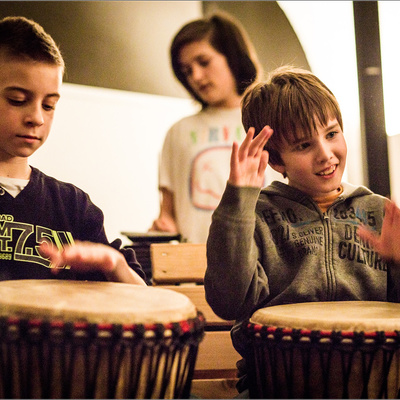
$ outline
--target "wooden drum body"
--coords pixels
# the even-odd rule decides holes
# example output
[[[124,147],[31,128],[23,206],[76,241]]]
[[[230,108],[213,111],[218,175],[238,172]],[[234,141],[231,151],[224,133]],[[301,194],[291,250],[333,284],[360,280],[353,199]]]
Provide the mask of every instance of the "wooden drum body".
[[[107,282],[87,282],[52,280],[20,280],[0,282],[0,397],[5,398],[189,398],[191,382],[199,344],[203,336],[204,318],[186,296],[166,289]]]
[[[249,361],[250,398],[399,398],[400,378],[400,305],[396,303],[357,301],[345,301],[343,302],[324,302],[289,304],[264,308],[256,311],[244,325],[245,332],[250,341],[253,353],[252,357]]]

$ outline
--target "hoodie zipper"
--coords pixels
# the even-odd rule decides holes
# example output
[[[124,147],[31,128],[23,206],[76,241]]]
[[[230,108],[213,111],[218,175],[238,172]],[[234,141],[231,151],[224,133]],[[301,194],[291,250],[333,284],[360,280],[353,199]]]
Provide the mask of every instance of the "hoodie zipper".
[[[328,208],[323,214],[323,222],[325,234],[326,241],[325,242],[325,262],[328,280],[328,290],[327,297],[330,302],[336,299],[336,279],[333,267],[333,253],[332,230],[330,218],[328,214],[332,207],[337,205],[343,201],[343,197],[339,196]]]
[[[332,246],[330,220],[327,212],[323,212],[323,222],[325,237],[325,262],[327,277],[328,286],[327,293],[327,301],[331,301],[335,299],[335,289],[334,291],[335,283],[335,279],[332,262],[331,263],[332,257]]]

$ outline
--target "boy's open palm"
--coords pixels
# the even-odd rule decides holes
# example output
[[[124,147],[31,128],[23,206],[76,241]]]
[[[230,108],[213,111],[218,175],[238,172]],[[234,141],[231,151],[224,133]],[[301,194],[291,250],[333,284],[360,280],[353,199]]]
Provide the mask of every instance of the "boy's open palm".
[[[262,187],[264,180],[265,170],[268,164],[269,158],[269,153],[263,149],[274,131],[269,126],[265,126],[259,134],[253,139],[255,131],[253,127],[249,128],[246,136],[240,147],[235,141],[233,144],[230,165],[230,170],[229,183],[236,186],[241,186]]]
[[[383,257],[387,259],[392,260],[400,264],[400,210],[393,201],[388,201],[385,206],[385,215],[382,226],[381,234],[379,235],[371,231],[364,226],[359,226],[358,233],[360,237],[370,243],[375,250]]]

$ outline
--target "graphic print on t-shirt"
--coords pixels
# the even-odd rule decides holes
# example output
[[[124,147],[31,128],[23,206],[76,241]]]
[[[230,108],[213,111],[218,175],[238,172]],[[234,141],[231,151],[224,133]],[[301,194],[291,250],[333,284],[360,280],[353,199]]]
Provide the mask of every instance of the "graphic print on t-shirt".
[[[208,210],[214,210],[217,206],[221,198],[229,176],[230,165],[231,145],[209,148],[197,154],[192,163],[190,177],[190,196],[193,206],[199,209]]]
[[[62,231],[56,231],[52,229],[41,226],[15,221],[13,215],[0,214],[0,260],[12,261],[11,260],[38,264],[52,269],[51,261],[42,257],[38,251],[38,247],[41,242],[46,241],[54,244],[58,249],[62,249],[66,245],[74,243],[74,240],[70,232]],[[71,266],[64,266],[61,268],[69,269]]]

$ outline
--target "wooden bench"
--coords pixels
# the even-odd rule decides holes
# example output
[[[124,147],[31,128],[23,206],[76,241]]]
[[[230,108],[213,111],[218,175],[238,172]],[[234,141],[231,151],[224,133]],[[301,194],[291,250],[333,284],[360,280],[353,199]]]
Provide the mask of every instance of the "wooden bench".
[[[164,287],[184,294],[192,300],[198,310],[202,312],[206,320],[204,340],[200,343],[192,385],[192,394],[200,398],[232,398],[237,395],[236,384],[236,363],[241,357],[234,348],[231,341],[230,332],[233,322],[222,319],[215,314],[205,299],[204,278],[206,267],[206,244],[176,243],[159,243],[151,245],[150,250],[152,270],[152,279],[153,285]]]

